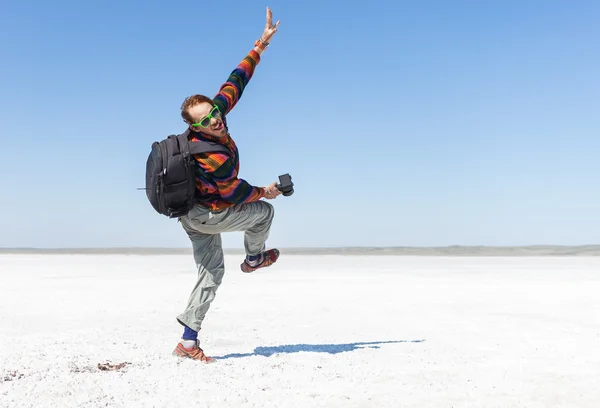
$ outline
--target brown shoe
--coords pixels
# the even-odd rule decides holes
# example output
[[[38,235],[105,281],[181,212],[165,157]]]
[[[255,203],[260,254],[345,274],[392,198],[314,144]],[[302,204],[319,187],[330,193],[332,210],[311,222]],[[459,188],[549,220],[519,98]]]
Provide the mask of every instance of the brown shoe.
[[[189,348],[184,347],[180,341],[177,346],[175,350],[173,351],[173,355],[183,358],[188,358],[201,361],[205,363],[211,363],[216,361],[215,359],[210,357],[206,356],[201,348],[197,344]]]
[[[245,259],[240,266],[242,271],[246,273],[252,272],[260,268],[267,267],[275,263],[278,258],[280,253],[278,249],[271,249],[266,251],[261,254],[263,258],[262,262],[255,266],[251,266]]]

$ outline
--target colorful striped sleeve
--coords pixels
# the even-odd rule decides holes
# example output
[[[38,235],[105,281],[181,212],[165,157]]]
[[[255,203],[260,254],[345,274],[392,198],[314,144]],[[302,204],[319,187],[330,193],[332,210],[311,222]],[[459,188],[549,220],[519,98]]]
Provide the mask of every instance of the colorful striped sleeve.
[[[260,61],[260,56],[253,48],[240,63],[231,73],[228,79],[221,87],[218,94],[213,99],[215,103],[223,113],[225,115],[233,109],[239,100],[246,86],[252,77],[256,67]]]
[[[253,186],[244,180],[237,177],[237,171],[232,160],[227,155],[219,153],[213,153],[198,160],[200,165],[203,170],[210,174],[217,186],[220,195],[223,200],[234,204],[238,204],[257,201],[265,196],[262,188]]]

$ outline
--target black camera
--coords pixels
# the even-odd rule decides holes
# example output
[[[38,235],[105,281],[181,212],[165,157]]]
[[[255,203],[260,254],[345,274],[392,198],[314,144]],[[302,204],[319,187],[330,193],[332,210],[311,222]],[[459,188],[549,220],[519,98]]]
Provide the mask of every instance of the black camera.
[[[278,183],[276,187],[285,196],[290,196],[294,193],[293,184],[291,177],[289,174],[279,175],[279,185]]]

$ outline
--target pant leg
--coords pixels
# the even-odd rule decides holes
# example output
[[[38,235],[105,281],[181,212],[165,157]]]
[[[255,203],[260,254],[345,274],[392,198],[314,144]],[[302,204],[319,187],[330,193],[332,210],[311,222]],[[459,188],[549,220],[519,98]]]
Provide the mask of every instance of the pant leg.
[[[274,207],[269,203],[265,201],[258,201],[256,202],[246,203],[234,206],[218,212],[213,212],[211,218],[207,217],[208,210],[196,207],[186,217],[182,217],[181,222],[186,231],[196,231],[208,234],[216,234],[224,232],[240,231],[244,231],[244,244],[246,253],[250,255],[256,255],[265,250],[265,243],[269,236],[272,223],[274,216]]]
[[[256,255],[265,249],[265,243],[268,238],[274,214],[274,209],[272,205],[264,201],[241,204],[219,211],[212,211],[196,205],[186,216],[180,218],[182,226],[190,238],[193,248],[193,254],[198,270],[198,277],[197,282],[190,295],[186,309],[177,319],[180,323],[198,331],[222,281],[224,274],[224,261],[221,237],[221,232],[241,231],[245,232],[244,242],[246,253],[250,255]]]
[[[197,233],[188,235],[192,243],[193,253],[198,273],[196,283],[189,297],[187,306],[183,313],[177,316],[177,320],[182,324],[189,327],[195,331],[199,331],[206,315],[216,295],[217,290],[221,284],[224,274],[224,260],[222,246],[222,242],[220,234],[208,234]]]
[[[220,228],[222,232],[235,231],[244,231],[244,244],[245,250],[248,255],[256,255],[265,250],[265,243],[269,236],[274,214],[274,209],[272,205],[264,200],[255,202],[242,204],[231,208]]]

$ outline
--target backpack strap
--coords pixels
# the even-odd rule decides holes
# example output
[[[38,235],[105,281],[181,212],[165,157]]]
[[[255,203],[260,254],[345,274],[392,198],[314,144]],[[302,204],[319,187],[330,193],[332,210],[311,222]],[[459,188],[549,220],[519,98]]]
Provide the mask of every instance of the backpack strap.
[[[179,153],[184,154],[184,156],[190,155],[194,155],[207,152],[223,152],[229,155],[231,154],[230,150],[225,146],[214,142],[202,140],[200,141],[189,141],[189,136],[190,132],[189,129],[177,137],[178,141]]]

